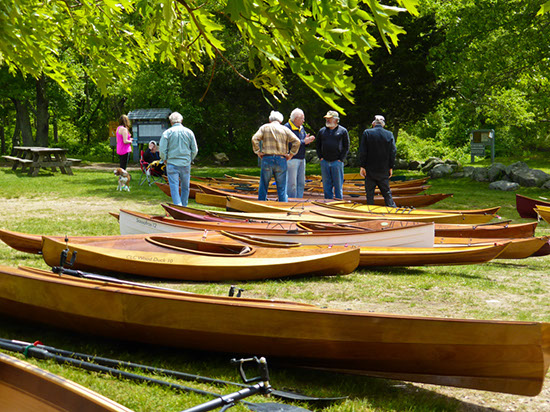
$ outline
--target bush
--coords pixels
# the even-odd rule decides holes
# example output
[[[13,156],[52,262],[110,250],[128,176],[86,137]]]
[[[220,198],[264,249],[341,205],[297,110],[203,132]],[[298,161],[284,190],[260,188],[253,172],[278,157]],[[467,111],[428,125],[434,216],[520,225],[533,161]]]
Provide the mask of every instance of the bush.
[[[397,157],[409,161],[415,160],[422,161],[430,157],[438,157],[442,159],[450,159],[457,160],[461,162],[466,162],[469,158],[469,146],[466,146],[455,148],[445,145],[442,141],[434,139],[422,139],[405,131],[401,130],[397,142]]]

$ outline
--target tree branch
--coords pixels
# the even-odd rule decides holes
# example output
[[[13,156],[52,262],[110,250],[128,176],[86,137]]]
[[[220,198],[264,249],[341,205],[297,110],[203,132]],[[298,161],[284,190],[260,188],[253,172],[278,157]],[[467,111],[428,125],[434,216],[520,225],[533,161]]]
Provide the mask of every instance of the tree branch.
[[[195,25],[205,40],[214,50],[220,57],[224,61],[228,64],[237,75],[246,81],[250,83],[250,80],[238,71],[234,66],[221,52],[218,48],[214,46],[200,25],[196,18],[194,14],[195,9],[190,8],[185,0],[176,0],[176,2],[181,4],[187,11],[191,17]]]

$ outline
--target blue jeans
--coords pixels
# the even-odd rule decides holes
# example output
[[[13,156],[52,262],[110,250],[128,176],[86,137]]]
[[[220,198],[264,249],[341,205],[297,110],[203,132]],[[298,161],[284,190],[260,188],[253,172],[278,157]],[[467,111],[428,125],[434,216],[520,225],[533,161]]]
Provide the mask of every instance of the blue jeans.
[[[306,163],[305,159],[292,159],[287,162],[287,194],[288,198],[303,198],[303,196],[305,185],[305,167]]]
[[[166,164],[166,170],[173,204],[181,206],[187,206],[189,194],[190,176],[190,165],[186,166],[178,166],[171,164]],[[180,187],[181,189],[181,195],[180,192]]]
[[[333,161],[327,161],[323,159],[321,162],[321,170],[324,194],[325,199],[335,199],[333,198],[342,199],[343,197],[344,166],[344,163],[339,160]]]
[[[266,155],[262,158],[261,165],[261,170],[258,200],[267,200],[267,194],[270,180],[273,175],[277,186],[278,200],[281,202],[287,202],[286,182],[287,176],[287,163],[286,158],[279,156]]]

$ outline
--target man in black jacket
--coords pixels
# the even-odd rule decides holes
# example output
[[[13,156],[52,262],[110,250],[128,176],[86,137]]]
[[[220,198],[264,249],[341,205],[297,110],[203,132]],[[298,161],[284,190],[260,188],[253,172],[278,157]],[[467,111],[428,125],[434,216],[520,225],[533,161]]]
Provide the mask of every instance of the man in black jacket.
[[[339,124],[339,113],[335,111],[328,111],[324,117],[326,126],[318,132],[316,148],[318,158],[321,162],[321,170],[324,195],[325,199],[343,199],[344,163],[349,150],[349,135],[347,129]]]
[[[372,123],[372,128],[364,131],[361,139],[359,151],[360,159],[360,173],[365,179],[365,185],[367,204],[374,204],[374,197],[376,185],[385,199],[385,205],[391,207],[396,207],[390,188],[390,178],[392,174],[395,161],[396,151],[395,139],[392,133],[384,129],[385,124],[385,120],[383,116],[377,115]]]

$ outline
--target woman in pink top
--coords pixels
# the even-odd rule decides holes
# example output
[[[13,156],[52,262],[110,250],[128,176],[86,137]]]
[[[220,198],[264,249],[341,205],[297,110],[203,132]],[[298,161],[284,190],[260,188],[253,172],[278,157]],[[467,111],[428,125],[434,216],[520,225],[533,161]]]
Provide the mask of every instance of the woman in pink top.
[[[131,135],[129,131],[130,127],[130,123],[129,119],[127,115],[122,115],[119,119],[119,125],[116,131],[117,145],[117,154],[119,155],[120,163],[120,167],[125,170],[126,170],[130,154],[132,151],[132,139]]]

